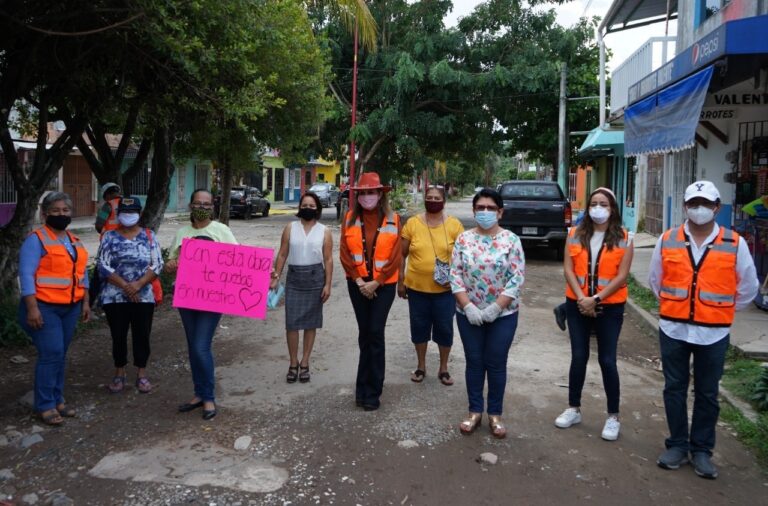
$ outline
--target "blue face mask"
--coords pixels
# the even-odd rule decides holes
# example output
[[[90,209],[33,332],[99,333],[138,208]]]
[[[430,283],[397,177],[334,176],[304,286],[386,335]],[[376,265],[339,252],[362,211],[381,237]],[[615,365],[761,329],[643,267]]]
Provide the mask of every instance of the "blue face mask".
[[[482,229],[487,230],[493,227],[498,221],[497,212],[493,211],[479,211],[475,213],[475,219],[477,223]]]

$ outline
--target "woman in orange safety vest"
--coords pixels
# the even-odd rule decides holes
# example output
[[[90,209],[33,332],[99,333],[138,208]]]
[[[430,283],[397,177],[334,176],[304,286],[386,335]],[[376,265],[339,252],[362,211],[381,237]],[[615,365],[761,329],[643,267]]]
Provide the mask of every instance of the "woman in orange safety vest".
[[[19,262],[19,274],[22,299],[19,312],[19,323],[32,339],[37,349],[38,357],[35,371],[34,408],[45,424],[52,425],[63,424],[63,417],[75,417],[75,410],[66,404],[63,394],[66,353],[75,331],[78,318],[89,321],[90,309],[87,294],[88,283],[86,272],[88,253],[78,238],[66,230],[71,221],[72,201],[66,193],[51,192],[43,200],[41,206],[41,217],[45,224],[31,233],[21,247]]]
[[[358,340],[360,352],[355,393],[357,405],[367,411],[378,409],[383,388],[385,368],[385,327],[389,311],[394,300],[402,258],[400,232],[400,216],[389,208],[386,193],[392,188],[381,184],[378,174],[371,172],[362,175],[357,186],[352,187],[356,197],[354,208],[346,214],[341,230],[340,259],[347,278],[348,289],[358,325]]]
[[[581,422],[581,394],[585,379],[590,350],[590,336],[594,333],[597,337],[598,355],[607,401],[607,417],[602,433],[602,439],[612,441],[618,438],[620,428],[619,415],[619,400],[620,396],[619,377],[616,362],[617,344],[623,321],[624,306],[627,298],[626,282],[633,255],[632,237],[621,225],[622,221],[615,196],[608,188],[598,188],[592,192],[589,198],[589,208],[580,224],[569,231],[566,254],[564,258],[564,272],[566,280],[566,312],[572,355],[569,376],[569,407],[554,421],[557,427],[566,428]]]

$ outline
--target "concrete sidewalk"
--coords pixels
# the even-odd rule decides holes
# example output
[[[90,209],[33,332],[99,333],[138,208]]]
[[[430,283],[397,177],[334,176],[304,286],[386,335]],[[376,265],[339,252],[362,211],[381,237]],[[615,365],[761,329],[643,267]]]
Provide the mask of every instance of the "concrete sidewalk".
[[[768,312],[762,310],[752,304],[747,308],[737,313],[731,329],[731,344],[743,352],[748,356],[765,360],[768,359]],[[645,233],[637,233],[635,237],[635,244],[634,257],[631,269],[631,273],[640,285],[649,288],[648,280],[650,259],[657,240],[655,236]],[[631,303],[627,306],[656,329],[658,326],[658,314],[651,314],[641,309],[635,303]]]

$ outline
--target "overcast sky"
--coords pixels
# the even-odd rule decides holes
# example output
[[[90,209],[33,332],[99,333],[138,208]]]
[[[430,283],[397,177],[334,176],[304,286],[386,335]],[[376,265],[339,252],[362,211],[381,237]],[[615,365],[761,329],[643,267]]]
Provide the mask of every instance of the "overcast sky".
[[[608,62],[608,69],[614,69],[619,65],[646,41],[650,36],[664,36],[664,22],[648,26],[610,34],[605,37],[606,46],[612,50],[613,56]],[[614,0],[575,0],[556,7],[558,14],[558,22],[564,26],[571,26],[582,16],[604,16]],[[483,2],[479,0],[452,0],[454,7],[453,12],[446,17],[446,25],[451,26],[455,25],[458,19],[471,13],[475,6]],[[674,36],[676,32],[676,20],[670,21],[669,34]]]

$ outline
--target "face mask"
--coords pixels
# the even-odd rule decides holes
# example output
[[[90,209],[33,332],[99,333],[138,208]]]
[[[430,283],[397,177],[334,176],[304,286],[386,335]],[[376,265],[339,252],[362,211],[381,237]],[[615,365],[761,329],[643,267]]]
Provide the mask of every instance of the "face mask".
[[[442,211],[445,203],[442,201],[425,201],[425,208],[428,213],[438,213]]]
[[[367,194],[358,196],[358,202],[364,209],[369,210],[373,210],[377,205],[380,199],[380,194]]]
[[[140,216],[138,213],[122,213],[118,215],[118,220],[121,225],[125,227],[132,227],[138,223]]]
[[[213,212],[209,209],[201,208],[191,208],[191,219],[194,221],[205,221],[211,218]]]
[[[602,224],[606,222],[609,218],[611,213],[609,209],[599,206],[589,207],[589,215],[592,220],[597,224]]]
[[[482,229],[487,230],[493,227],[498,221],[497,212],[493,211],[478,211],[475,215],[475,219],[477,223]]]
[[[65,230],[71,222],[71,217],[66,215],[48,215],[46,218],[46,225],[53,229],[61,231]]]
[[[688,219],[694,223],[698,225],[702,225],[706,224],[710,222],[714,219],[714,210],[708,208],[704,206],[699,206],[695,207],[686,209]]]
[[[300,208],[297,214],[299,218],[304,220],[309,221],[316,219],[318,214],[318,210],[311,208]]]

